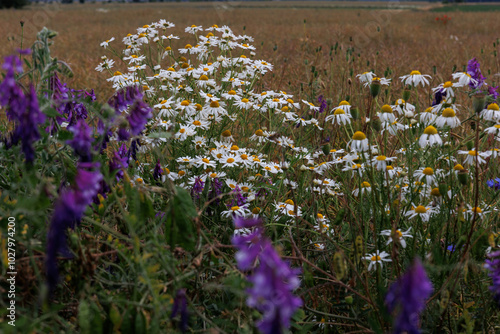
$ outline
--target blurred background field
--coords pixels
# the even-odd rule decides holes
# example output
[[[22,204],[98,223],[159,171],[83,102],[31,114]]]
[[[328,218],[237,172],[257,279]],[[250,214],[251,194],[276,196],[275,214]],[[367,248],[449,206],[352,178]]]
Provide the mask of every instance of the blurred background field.
[[[348,77],[373,69],[378,75],[401,76],[415,69],[433,76],[436,84],[448,79],[454,69],[461,71],[469,59],[477,56],[488,76],[500,72],[495,43],[499,37],[497,5],[465,4],[461,6],[422,2],[240,2],[142,3],[138,4],[94,3],[64,5],[60,4],[34,4],[21,10],[0,10],[0,35],[2,39],[1,57],[11,54],[20,44],[21,37],[20,20],[25,21],[24,46],[32,45],[37,31],[45,26],[60,33],[52,49],[54,55],[70,64],[75,74],[74,79],[68,80],[70,86],[77,88],[93,88],[100,93],[99,100],[105,100],[112,92],[109,83],[104,80],[108,76],[94,71],[105,51],[98,45],[105,40],[115,36],[114,47],[122,49],[121,39],[128,33],[135,33],[134,28],[163,18],[176,23],[177,32],[193,24],[207,26],[215,24],[231,26],[236,33],[249,35],[255,37],[256,57],[272,62],[275,66],[274,74],[265,79],[269,88],[285,87],[293,94],[298,94],[314,80],[320,91],[332,97],[338,94],[335,87],[343,87]]]

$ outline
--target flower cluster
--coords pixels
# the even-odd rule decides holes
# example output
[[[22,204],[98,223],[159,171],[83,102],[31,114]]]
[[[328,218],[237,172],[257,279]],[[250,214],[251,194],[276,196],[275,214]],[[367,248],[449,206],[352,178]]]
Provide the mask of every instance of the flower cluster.
[[[300,281],[297,275],[301,270],[291,268],[282,260],[273,247],[270,241],[265,235],[261,220],[253,218],[248,219],[236,218],[234,221],[236,229],[250,229],[247,234],[238,235],[234,237],[232,242],[237,248],[236,258],[239,268],[246,271],[252,269],[257,262],[258,264],[248,279],[253,285],[247,292],[248,294],[247,304],[263,313],[263,318],[258,322],[258,327],[264,334],[281,333],[289,327],[291,318],[296,309],[302,306],[302,300],[291,293],[300,286]]]

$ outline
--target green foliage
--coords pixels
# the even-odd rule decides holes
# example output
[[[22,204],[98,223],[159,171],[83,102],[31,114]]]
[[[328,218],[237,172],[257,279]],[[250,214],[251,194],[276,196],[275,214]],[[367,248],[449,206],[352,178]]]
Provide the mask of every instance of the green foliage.
[[[29,5],[29,0],[2,0],[0,3],[0,9],[3,8],[12,8],[19,9],[25,6]]]

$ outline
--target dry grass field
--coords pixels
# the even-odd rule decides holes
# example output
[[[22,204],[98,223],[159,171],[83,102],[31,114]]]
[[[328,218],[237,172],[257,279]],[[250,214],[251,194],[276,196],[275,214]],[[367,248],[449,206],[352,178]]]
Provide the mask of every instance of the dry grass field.
[[[289,80],[297,86],[288,88],[297,95],[299,81],[306,85],[311,81],[311,66],[318,70],[319,76],[317,81],[328,96],[336,95],[335,84],[336,80],[345,80],[352,70],[354,74],[373,69],[380,75],[389,67],[393,77],[403,75],[414,69],[433,75],[437,83],[449,76],[455,64],[460,71],[471,57],[478,57],[486,74],[499,72],[499,63],[494,44],[500,36],[497,22],[498,16],[496,12],[443,12],[441,7],[439,13],[429,10],[441,6],[428,3],[368,2],[218,2],[211,3],[84,4],[62,5],[34,5],[22,10],[0,10],[0,34],[2,41],[0,56],[5,56],[20,46],[20,20],[26,21],[24,46],[30,46],[35,37],[35,32],[45,26],[59,33],[52,50],[55,56],[68,62],[73,68],[75,77],[67,82],[74,88],[95,88],[101,100],[111,93],[110,85],[104,80],[105,75],[97,73],[94,69],[104,51],[99,45],[105,39],[116,37],[115,46],[120,51],[122,47],[120,39],[137,27],[162,18],[175,22],[179,31],[189,25],[229,25],[236,33],[245,33],[255,38],[254,44],[257,48],[257,56],[275,64],[274,76],[266,79],[271,88],[286,87]],[[435,18],[447,13],[452,19],[445,25]],[[337,42],[339,47],[337,55],[330,56],[330,50]],[[353,57],[346,62],[346,50],[351,50]],[[432,72],[435,65],[436,75]]]

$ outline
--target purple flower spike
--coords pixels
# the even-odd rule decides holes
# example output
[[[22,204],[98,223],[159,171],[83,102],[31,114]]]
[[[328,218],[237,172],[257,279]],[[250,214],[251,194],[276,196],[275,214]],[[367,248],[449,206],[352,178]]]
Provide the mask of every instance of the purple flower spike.
[[[172,308],[171,319],[175,318],[179,313],[180,317],[179,329],[180,329],[182,333],[186,333],[188,326],[189,315],[187,309],[186,289],[181,289],[177,291]]]
[[[328,107],[326,99],[324,99],[323,95],[321,95],[318,97],[318,101],[320,105],[319,113],[322,113],[327,110],[327,106]]]
[[[261,220],[253,218],[247,219],[239,217],[234,220],[235,228],[251,228],[252,232],[235,236],[232,241],[238,250],[235,256],[240,270],[251,270],[258,261],[259,265],[247,279],[254,285],[246,291],[248,295],[247,304],[263,313],[262,319],[258,322],[257,326],[261,332],[266,334],[283,333],[290,325],[290,320],[295,311],[302,306],[302,300],[291,292],[300,286],[298,275],[301,269],[292,268],[282,260],[272,245],[270,240],[265,235]]]
[[[478,84],[469,83],[470,88],[474,89],[479,88],[481,88],[484,83],[486,78],[482,75],[480,68],[480,65],[476,58],[472,58],[472,59],[468,61],[467,72],[471,77],[471,78],[476,80]]]
[[[76,224],[80,221],[88,205],[90,205],[101,187],[102,175],[99,170],[100,165],[97,163],[79,163],[74,185],[71,189],[64,189],[55,206],[50,225],[47,237],[47,246],[45,262],[47,280],[50,290],[53,292],[59,280],[59,272],[57,264],[57,254],[60,253],[67,257],[71,255],[67,247],[66,232],[68,228],[74,228]]]
[[[496,251],[488,255],[489,259],[485,261],[485,268],[489,271],[488,275],[492,280],[492,284],[489,288],[493,295],[493,297],[500,307],[500,251]]]
[[[80,158],[82,162],[87,162],[91,161],[92,137],[92,133],[91,129],[83,119],[79,119],[77,123],[68,129],[74,134],[74,138],[66,142],[73,148],[75,152]]]
[[[160,160],[158,159],[153,172],[153,177],[155,180],[159,180],[162,174],[163,174],[163,170],[160,163]]]
[[[27,163],[32,163],[35,157],[33,143],[41,138],[38,128],[38,125],[42,124],[45,120],[45,115],[40,111],[36,92],[32,86],[29,95],[25,97],[24,96],[17,96],[23,100],[15,101],[10,101],[9,106],[13,112],[11,114],[11,120],[16,121],[16,127],[8,139],[4,139],[7,149],[21,141],[22,150],[25,156]]]
[[[412,334],[420,333],[419,328],[419,318],[420,314],[425,308],[425,302],[430,296],[433,290],[433,287],[420,261],[416,259],[413,264],[405,274],[401,277],[390,287],[385,299],[389,312],[397,312],[394,322],[393,333],[400,333],[406,332]]]
[[[152,116],[152,109],[147,104],[142,101],[138,100],[132,107],[128,116],[127,119],[129,123],[132,135],[135,136],[139,135],[142,131],[147,122]]]

